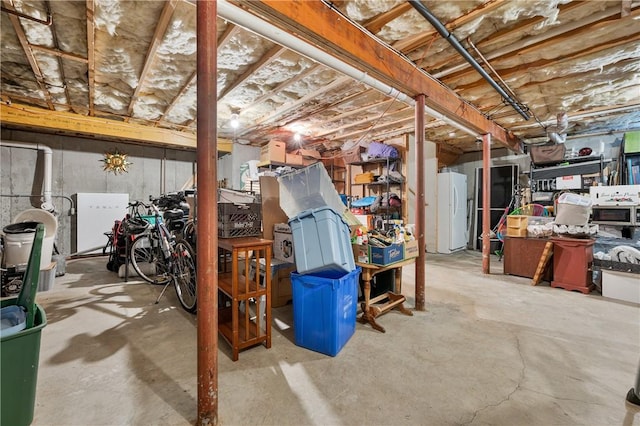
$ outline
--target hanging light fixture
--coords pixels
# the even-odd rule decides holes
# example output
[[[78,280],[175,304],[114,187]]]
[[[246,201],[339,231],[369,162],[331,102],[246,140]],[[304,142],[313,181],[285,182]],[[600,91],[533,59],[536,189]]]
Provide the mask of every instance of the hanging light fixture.
[[[237,129],[239,126],[240,125],[239,116],[237,113],[232,113],[234,114],[231,114],[229,123],[230,125],[233,129]]]

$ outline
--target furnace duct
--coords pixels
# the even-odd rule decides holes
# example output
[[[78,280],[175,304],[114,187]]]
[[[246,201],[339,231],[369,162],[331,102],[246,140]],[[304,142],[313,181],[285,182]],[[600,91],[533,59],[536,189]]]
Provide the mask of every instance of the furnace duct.
[[[546,130],[549,138],[554,144],[558,144],[566,142],[567,135],[566,131],[568,127],[568,118],[567,113],[563,112],[558,114],[557,115],[557,126],[548,126]]]

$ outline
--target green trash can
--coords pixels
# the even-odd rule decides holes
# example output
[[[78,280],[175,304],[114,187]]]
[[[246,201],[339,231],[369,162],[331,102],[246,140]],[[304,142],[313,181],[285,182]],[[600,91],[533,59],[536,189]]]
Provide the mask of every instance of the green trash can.
[[[1,371],[0,384],[0,425],[29,425],[33,421],[40,347],[41,331],[46,325],[46,316],[42,307],[36,304],[35,320],[34,326],[0,339],[0,367]],[[2,300],[0,307],[16,304],[16,298]]]

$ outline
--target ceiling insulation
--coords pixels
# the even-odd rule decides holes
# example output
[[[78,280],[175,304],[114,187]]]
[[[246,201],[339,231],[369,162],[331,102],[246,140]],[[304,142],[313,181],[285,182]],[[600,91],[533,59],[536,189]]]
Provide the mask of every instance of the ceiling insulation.
[[[640,1],[632,2],[626,9],[620,1],[522,0],[422,1],[474,57],[471,41],[535,118],[525,122],[415,9],[402,0],[349,0],[323,4],[336,9],[331,25],[353,25],[398,52],[397,61],[406,57],[488,118],[526,142],[545,138],[545,126],[554,124],[557,113],[566,112],[569,117],[569,136],[640,129]],[[21,105],[40,107],[43,115],[55,111],[138,124],[196,135],[196,4],[185,0],[149,1],[109,0],[80,1],[2,0],[3,7],[24,15],[1,12],[1,97],[4,108],[17,108]],[[395,98],[276,43],[220,17],[217,22],[218,44],[217,82],[218,132],[221,138],[241,138],[259,146],[276,136],[292,142],[295,132],[321,149],[363,139],[372,140],[414,132],[414,108]],[[426,118],[426,139],[468,151],[478,150],[475,137],[437,119]],[[258,17],[257,27],[265,9],[260,2],[234,2]],[[228,124],[232,114],[239,114],[240,126],[236,131]],[[34,127],[4,119],[3,126]],[[24,17],[45,21],[51,16],[51,26]]]

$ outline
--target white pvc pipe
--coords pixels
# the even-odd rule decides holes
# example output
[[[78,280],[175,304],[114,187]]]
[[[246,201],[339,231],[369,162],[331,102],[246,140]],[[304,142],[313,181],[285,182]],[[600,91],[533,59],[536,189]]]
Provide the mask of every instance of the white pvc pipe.
[[[0,146],[27,149],[38,150],[42,151],[44,156],[43,185],[43,198],[41,206],[41,209],[52,212],[54,211],[54,206],[52,202],[52,150],[50,147],[37,143],[35,144],[12,141],[0,141]]]
[[[414,107],[416,101],[409,96],[386,84],[370,76],[366,73],[342,61],[314,46],[267,22],[260,19],[248,12],[223,0],[217,0],[217,12],[220,17],[285,47],[346,75],[384,94],[408,105]],[[475,137],[480,137],[479,133],[455,121],[449,117],[425,105],[425,113]]]

